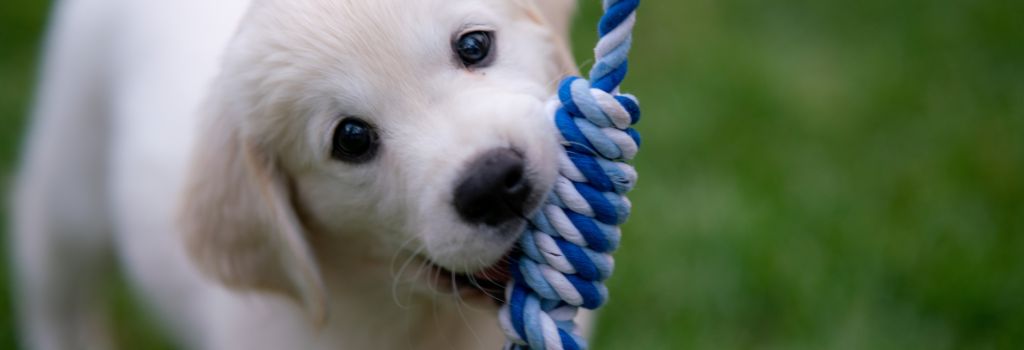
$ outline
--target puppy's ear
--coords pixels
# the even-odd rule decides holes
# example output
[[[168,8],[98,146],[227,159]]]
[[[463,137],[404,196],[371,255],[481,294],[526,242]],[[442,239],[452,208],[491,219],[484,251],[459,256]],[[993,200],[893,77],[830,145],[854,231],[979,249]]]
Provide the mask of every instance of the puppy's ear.
[[[527,0],[525,1],[535,3],[540,13],[551,26],[556,33],[564,40],[568,40],[569,36],[569,26],[576,10],[577,4],[577,0]]]
[[[520,6],[525,9],[529,18],[535,22],[548,27],[554,35],[558,68],[562,74],[578,75],[579,71],[568,44],[570,35],[569,26],[576,10],[576,0],[513,0]]]
[[[228,110],[227,103],[220,103],[214,98],[207,106],[209,122],[199,137],[195,146],[180,217],[187,249],[193,260],[201,270],[232,288],[276,292],[292,298],[302,303],[314,322],[322,323],[326,317],[326,300],[323,282],[305,236],[305,232],[293,208],[288,176],[279,169],[273,156],[243,134],[239,117]]]

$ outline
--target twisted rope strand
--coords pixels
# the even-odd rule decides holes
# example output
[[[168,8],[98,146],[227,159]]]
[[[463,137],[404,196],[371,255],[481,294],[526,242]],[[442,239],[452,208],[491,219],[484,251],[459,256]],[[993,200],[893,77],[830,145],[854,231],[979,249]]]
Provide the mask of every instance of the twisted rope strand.
[[[575,317],[580,307],[591,309],[599,308],[608,298],[608,291],[603,282],[610,276],[614,268],[613,254],[621,238],[620,226],[628,217],[632,206],[625,194],[636,185],[636,170],[626,162],[635,157],[640,145],[639,135],[631,126],[640,120],[640,108],[635,96],[619,93],[619,86],[626,75],[638,0],[603,0],[605,13],[598,26],[600,39],[595,48],[596,61],[590,73],[590,81],[577,77],[568,77],[562,81],[548,111],[559,130],[559,136],[565,152],[559,156],[559,177],[545,204],[534,215],[518,243],[522,254],[511,267],[512,280],[506,288],[505,303],[499,313],[500,324],[508,339],[505,349],[564,350],[586,349],[586,344],[576,333]]]

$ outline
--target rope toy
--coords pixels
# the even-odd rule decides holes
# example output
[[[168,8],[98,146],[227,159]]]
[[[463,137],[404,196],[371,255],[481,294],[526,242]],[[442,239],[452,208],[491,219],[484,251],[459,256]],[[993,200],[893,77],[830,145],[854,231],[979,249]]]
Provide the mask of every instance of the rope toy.
[[[625,195],[636,184],[637,172],[627,162],[636,155],[640,143],[639,134],[630,127],[640,119],[639,104],[634,96],[619,93],[619,86],[627,73],[627,55],[630,48],[639,0],[603,0],[604,13],[598,28],[600,39],[595,49],[596,63],[590,70],[590,81],[577,77],[568,77],[560,83],[557,96],[549,106],[549,115],[553,115],[565,152],[560,155],[558,179],[546,202],[531,219],[519,242],[522,253],[511,266],[512,279],[506,288],[506,304],[500,309],[499,320],[508,340],[504,349],[562,350],[586,349],[585,341],[576,333],[574,318],[579,308],[596,309],[606,301],[609,292],[603,283],[611,274],[615,263],[611,255],[619,244],[621,232],[618,226],[625,222],[632,206]]]

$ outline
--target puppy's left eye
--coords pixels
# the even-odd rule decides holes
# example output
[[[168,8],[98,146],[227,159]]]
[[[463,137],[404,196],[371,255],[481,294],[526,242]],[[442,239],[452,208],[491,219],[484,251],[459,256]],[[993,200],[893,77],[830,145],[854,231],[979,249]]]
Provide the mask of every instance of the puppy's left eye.
[[[492,33],[485,31],[475,31],[463,34],[453,43],[453,49],[462,63],[466,67],[478,67],[486,65],[491,60],[487,59],[491,56],[492,42]]]
[[[352,163],[361,163],[370,160],[375,154],[379,143],[379,139],[377,134],[373,127],[361,119],[349,117],[339,122],[334,131],[332,139],[332,145],[331,156],[335,159]]]

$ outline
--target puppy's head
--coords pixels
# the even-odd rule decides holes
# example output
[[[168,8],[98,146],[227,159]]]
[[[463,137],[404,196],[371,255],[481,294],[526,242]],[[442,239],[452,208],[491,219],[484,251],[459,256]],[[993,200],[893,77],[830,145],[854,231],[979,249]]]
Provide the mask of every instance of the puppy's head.
[[[558,148],[553,127],[543,108],[559,78],[573,69],[558,36],[528,0],[429,1],[261,0],[254,2],[225,56],[225,62],[207,103],[208,123],[196,146],[183,217],[188,248],[203,270],[232,286],[278,291],[296,297],[317,313],[325,301],[321,279],[325,253],[350,254],[355,246],[366,256],[409,255],[454,272],[470,274],[488,268],[506,255],[526,223],[524,218],[537,208],[555,179]]]

